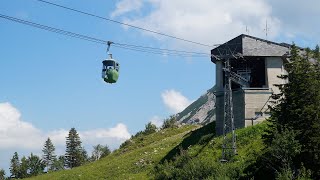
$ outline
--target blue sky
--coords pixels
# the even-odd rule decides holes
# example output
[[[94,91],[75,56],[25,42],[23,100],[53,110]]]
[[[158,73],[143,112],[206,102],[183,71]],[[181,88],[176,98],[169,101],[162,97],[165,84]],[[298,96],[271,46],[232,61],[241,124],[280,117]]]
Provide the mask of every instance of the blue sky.
[[[106,46],[56,34],[0,19],[0,84],[0,168],[8,168],[9,160],[15,151],[22,155],[28,155],[31,151],[40,154],[45,139],[50,135],[57,149],[57,154],[63,154],[66,133],[73,126],[80,132],[85,148],[90,152],[91,147],[98,143],[107,144],[114,149],[131,135],[142,129],[148,121],[158,122],[171,115],[180,111],[214,85],[215,81],[215,67],[208,58],[182,57],[149,54],[111,47],[112,56],[119,61],[121,67],[119,81],[112,85],[104,83],[101,77],[101,61],[107,57]],[[312,48],[319,43],[319,25],[317,18],[320,14],[320,3],[315,0],[308,0],[302,4],[297,1],[258,0],[230,1],[209,0],[193,1],[178,0],[172,1],[148,0],[76,1],[51,0],[53,2],[109,18],[190,40],[208,44],[222,43],[240,34],[245,33],[245,26],[249,28],[249,35],[265,38],[264,26],[267,19],[269,26],[268,39],[278,42],[294,42],[303,47],[309,46]],[[152,34],[47,5],[34,0],[2,0],[0,4],[0,14],[6,15],[106,40],[129,44],[210,53],[210,48],[184,42]]]

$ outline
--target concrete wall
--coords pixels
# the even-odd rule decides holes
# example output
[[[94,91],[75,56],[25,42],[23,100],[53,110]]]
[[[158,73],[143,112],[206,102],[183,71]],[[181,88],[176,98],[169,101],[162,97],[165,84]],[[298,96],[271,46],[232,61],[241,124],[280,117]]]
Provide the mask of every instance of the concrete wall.
[[[223,133],[224,111],[224,94],[222,93],[216,93],[216,104],[215,102],[216,110],[216,134],[218,135],[222,135]]]
[[[279,57],[267,57],[265,58],[266,66],[266,71],[268,87],[272,89],[275,92],[273,93],[278,93],[280,92],[278,88],[274,85],[277,84],[284,84],[285,82],[284,80],[277,77],[277,76],[282,75],[287,73],[283,67],[283,60]]]
[[[268,107],[266,103],[267,103],[269,99],[272,94],[272,91],[270,90],[265,90],[259,89],[261,90],[257,90],[251,89],[253,90],[244,90],[245,111],[245,127],[249,126],[254,125],[261,122],[262,121],[266,118],[269,111],[268,109],[267,113],[263,113],[261,117],[260,115],[260,111],[264,112],[265,111],[266,111]],[[257,118],[256,120],[257,114],[259,118]]]
[[[244,92],[241,90],[240,90],[232,93],[233,97],[233,105],[234,117],[234,121],[235,127],[236,129],[245,127],[245,123],[244,118],[245,120],[245,115]],[[216,96],[216,133],[217,135],[221,135],[223,134],[224,118],[224,94],[222,93],[217,93]]]
[[[216,91],[222,91],[224,90],[223,79],[224,78],[223,73],[223,66],[224,66],[222,62],[223,61],[216,61]]]
[[[266,75],[266,82],[268,90],[267,89],[265,90],[261,89],[257,90],[251,89],[253,90],[245,90],[245,99],[244,97],[245,103],[245,127],[257,124],[266,119],[269,115],[269,110],[265,113],[264,113],[259,116],[259,112],[261,111],[263,112],[267,110],[269,104],[265,105],[265,103],[269,100],[272,93],[280,93],[279,88],[274,85],[277,84],[282,84],[286,82],[282,79],[278,78],[277,76],[288,73],[284,70],[283,65],[283,61],[281,57],[266,57],[265,60],[266,69],[265,67]]]
[[[221,135],[223,134],[223,129],[224,105],[224,95],[223,90],[224,92],[223,79],[223,66],[222,61],[216,61],[216,90],[217,92],[215,93],[216,99],[215,108],[216,106],[216,134]]]
[[[283,60],[279,57],[265,57],[265,61],[266,69],[265,67],[266,79],[266,87],[263,89],[246,89],[243,91],[239,91],[233,92],[233,102],[234,108],[235,128],[241,128],[249,126],[254,125],[261,122],[266,119],[269,115],[268,104],[266,104],[270,99],[271,93],[279,93],[279,89],[273,84],[281,84],[286,82],[276,76],[287,73],[283,67]],[[223,80],[223,76],[222,65],[221,61],[217,61],[216,68],[216,83],[217,87],[216,100],[216,133],[220,136],[223,132],[224,111],[224,107]],[[260,115],[260,111],[267,112]]]

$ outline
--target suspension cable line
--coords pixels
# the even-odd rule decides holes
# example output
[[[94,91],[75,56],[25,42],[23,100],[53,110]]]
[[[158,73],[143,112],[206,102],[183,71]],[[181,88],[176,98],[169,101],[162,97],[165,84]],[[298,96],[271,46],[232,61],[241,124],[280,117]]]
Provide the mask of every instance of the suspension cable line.
[[[210,53],[194,52],[185,51],[181,50],[165,49],[150,47],[135,45],[120,43],[114,42],[114,46],[120,48],[125,49],[142,52],[154,54],[167,55],[173,56],[190,57],[210,57]],[[107,45],[108,41],[96,38],[81,34],[56,28],[25,20],[24,20],[17,18],[0,14],[0,18],[6,19],[14,22],[30,26],[36,28],[59,34],[75,38],[92,42],[99,44],[102,44]]]
[[[141,27],[134,25],[122,22],[108,18],[97,15],[79,10],[69,7],[58,4],[51,2],[43,0],[36,0],[36,1],[61,8],[75,12],[89,16],[115,23],[119,24],[133,28],[151,33],[167,37],[182,41],[199,45],[213,48],[211,47],[218,46],[216,45],[210,45],[201,43],[194,41],[189,40],[171,35],[153,30],[148,29],[143,27]]]

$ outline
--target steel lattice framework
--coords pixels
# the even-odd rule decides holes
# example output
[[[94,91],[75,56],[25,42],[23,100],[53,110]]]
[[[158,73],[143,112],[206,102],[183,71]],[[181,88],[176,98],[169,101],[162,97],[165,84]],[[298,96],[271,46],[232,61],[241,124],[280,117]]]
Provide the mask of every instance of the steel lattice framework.
[[[223,131],[222,157],[221,162],[226,162],[230,160],[233,156],[237,154],[235,127],[233,107],[232,88],[232,83],[237,83],[240,87],[244,87],[248,86],[249,82],[247,79],[236,73],[231,71],[232,69],[230,61],[241,57],[243,58],[242,54],[234,54],[233,52],[227,44],[224,44],[223,52],[220,52],[220,56],[216,58],[223,62],[224,66],[223,70],[224,72],[224,108]]]
[[[224,162],[228,161],[231,157],[237,153],[236,144],[236,138],[234,120],[233,106],[232,93],[232,82],[231,73],[230,58],[227,58],[224,62],[225,66],[223,69],[225,73],[224,100],[224,111],[223,132],[223,138],[222,153],[222,157],[221,161]],[[227,134],[231,131],[231,137]]]

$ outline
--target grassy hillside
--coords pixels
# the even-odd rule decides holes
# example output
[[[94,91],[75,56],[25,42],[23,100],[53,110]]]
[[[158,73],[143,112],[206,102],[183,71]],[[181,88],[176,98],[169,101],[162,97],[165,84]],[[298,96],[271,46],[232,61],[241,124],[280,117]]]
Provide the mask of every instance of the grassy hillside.
[[[247,179],[246,169],[255,162],[262,149],[264,146],[261,137],[266,127],[265,123],[251,127],[237,130],[237,141],[238,155],[231,161],[227,163],[221,163],[220,160],[221,157],[222,137],[214,137],[211,130],[207,125],[194,131],[184,138],[180,145],[171,150],[169,154],[165,156],[160,164],[156,165],[155,171],[155,178],[158,179],[238,179],[240,178]]]
[[[191,130],[196,128],[196,126],[186,126],[176,129],[168,129],[143,137],[134,138],[125,146],[106,157],[98,161],[70,170],[59,171],[31,178],[32,179],[102,179],[138,179],[150,177],[150,172],[152,171],[154,163],[158,163],[168,152],[180,143],[185,135]]]
[[[259,153],[263,145],[261,139],[261,134],[265,126],[264,124],[253,127],[237,130],[239,154],[233,163],[222,164],[218,161],[221,155],[221,146],[222,138],[214,136],[214,122],[201,128],[198,126],[185,126],[173,129],[167,129],[145,136],[139,136],[134,138],[129,141],[118,150],[106,157],[96,162],[90,163],[74,169],[50,173],[32,178],[33,179],[156,179],[167,179],[171,178],[178,179],[182,179],[185,177],[192,178],[207,178],[223,177],[227,174],[226,170],[232,169],[232,174],[229,174],[230,177],[237,177],[242,175],[245,168],[253,161],[255,161],[255,154]],[[208,173],[206,174],[199,174],[200,173]]]

